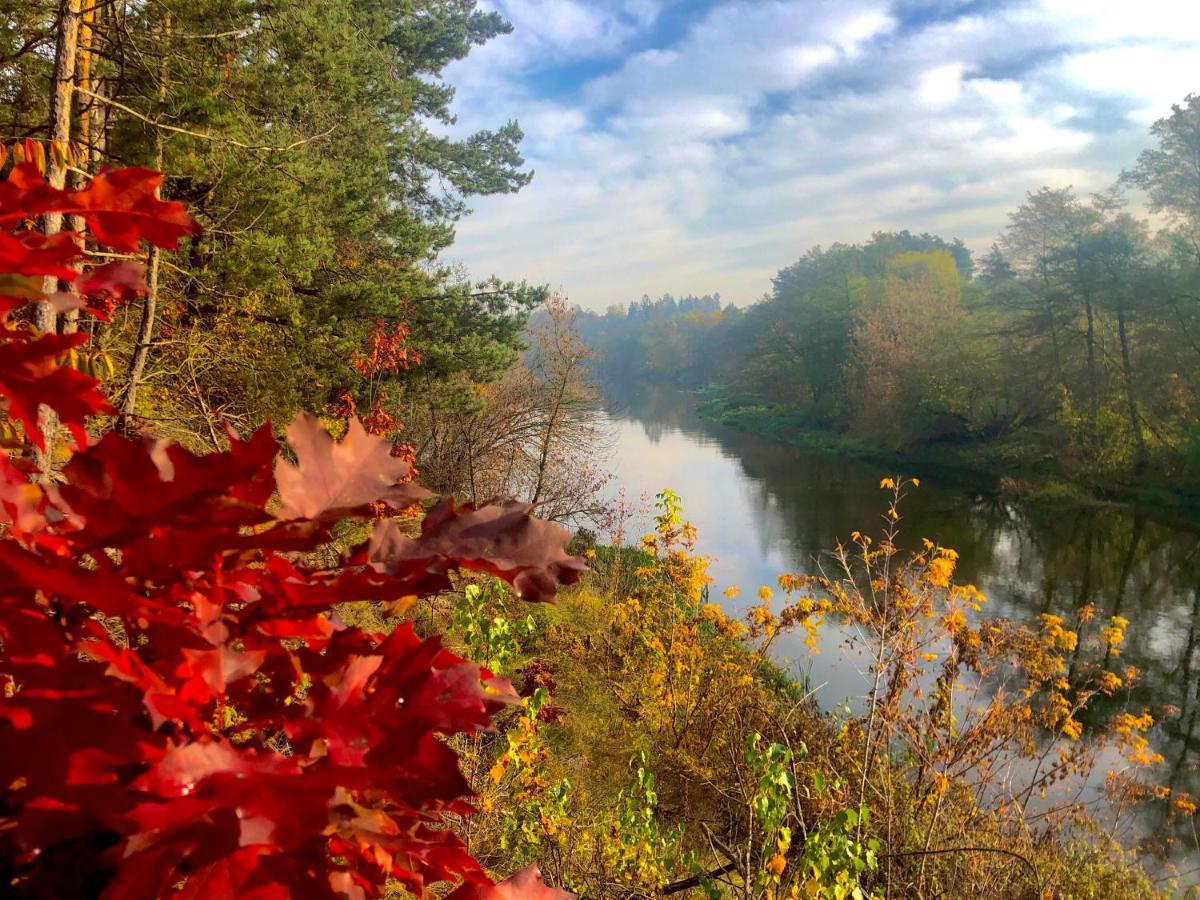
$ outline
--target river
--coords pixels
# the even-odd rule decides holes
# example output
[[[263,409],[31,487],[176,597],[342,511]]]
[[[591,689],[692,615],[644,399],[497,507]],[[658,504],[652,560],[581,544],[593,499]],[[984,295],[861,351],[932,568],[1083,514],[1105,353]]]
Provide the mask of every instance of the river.
[[[989,613],[1029,622],[1045,611],[1069,618],[1079,605],[1094,604],[1101,618],[1120,614],[1131,621],[1121,657],[1144,672],[1136,688],[1119,702],[1136,712],[1149,707],[1158,721],[1150,742],[1166,758],[1157,775],[1162,783],[1200,796],[1200,529],[1156,517],[1154,510],[1122,507],[1058,508],[1022,503],[966,487],[919,468],[902,474],[922,480],[902,504],[902,544],[916,545],[925,536],[960,553],[956,579],[977,585],[987,595]],[[896,474],[860,460],[808,452],[701,421],[685,393],[658,388],[610,404],[608,416],[614,477],[607,490],[639,505],[630,527],[633,538],[646,531],[653,495],[667,486],[681,495],[685,518],[698,528],[698,551],[711,558],[712,598],[734,584],[742,590],[740,599],[722,601],[733,614],[753,602],[759,585],[775,586],[780,572],[813,572],[817,557],[855,529],[872,534],[881,523],[886,494],[878,488],[882,476]],[[864,688],[861,663],[845,651],[837,628],[825,631],[819,654],[809,652],[799,637],[775,646],[778,659],[811,686],[823,708],[858,707]],[[1161,827],[1162,819],[1148,812],[1138,827],[1144,834]],[[1195,853],[1183,851],[1185,867],[1200,864]]]

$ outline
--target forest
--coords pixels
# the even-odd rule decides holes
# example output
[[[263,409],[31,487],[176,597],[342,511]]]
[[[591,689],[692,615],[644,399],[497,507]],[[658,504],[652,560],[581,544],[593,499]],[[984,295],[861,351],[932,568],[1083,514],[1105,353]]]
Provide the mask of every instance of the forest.
[[[24,898],[442,898],[464,900],[885,898],[890,897],[1159,898],[1189,889],[1199,787],[1183,760],[1168,774],[1157,740],[1163,727],[1192,740],[1198,707],[1188,686],[1177,710],[1152,709],[1139,666],[1121,655],[1144,645],[1131,609],[1090,600],[1023,618],[992,612],[958,553],[906,512],[929,486],[895,473],[870,482],[876,518],[827,541],[817,569],[780,572],[770,586],[717,584],[685,497],[659,485],[643,522],[611,496],[609,481],[636,461],[604,456],[611,420],[597,382],[663,382],[703,391],[709,414],[752,429],[843,434],[907,451],[934,443],[974,448],[1003,477],[1047,459],[1074,480],[1189,489],[1200,476],[1200,433],[1195,429],[1200,97],[1177,107],[1121,182],[1147,192],[1155,228],[1125,212],[1118,193],[1083,200],[1064,189],[1032,193],[993,252],[977,263],[962,243],[902,231],[812,252],[777,275],[771,296],[743,310],[714,295],[649,299],[596,316],[542,285],[445,262],[472,199],[518,193],[532,183],[515,120],[456,137],[449,67],[513,30],[503,16],[476,0],[0,0],[0,717],[0,895]],[[815,656],[826,639],[864,665],[857,703],[830,709],[778,651],[789,640]],[[1121,572],[1122,593],[1143,535],[1139,518]],[[1190,681],[1194,627],[1181,662]]]
[[[703,393],[709,416],[726,423],[791,440],[832,434],[877,452],[932,459],[1020,483],[1056,475],[1101,496],[1150,488],[1193,507],[1200,496],[1200,436],[1196,404],[1200,391],[1200,253],[1200,181],[1194,163],[1200,142],[1200,96],[1192,95],[1151,128],[1151,144],[1105,193],[1082,197],[1070,188],[1032,188],[988,253],[976,260],[961,241],[904,231],[875,233],[863,243],[815,246],[774,275],[770,292],[751,307],[721,306],[719,296],[644,299],[600,314],[577,311],[579,331],[601,359],[598,376],[617,386],[670,382]],[[1148,197],[1148,217],[1129,212],[1129,195],[1138,190]]]

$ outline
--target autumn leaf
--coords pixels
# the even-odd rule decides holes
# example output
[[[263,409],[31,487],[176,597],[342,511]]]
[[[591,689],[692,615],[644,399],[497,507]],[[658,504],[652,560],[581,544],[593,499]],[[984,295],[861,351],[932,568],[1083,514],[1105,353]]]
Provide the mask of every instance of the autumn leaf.
[[[275,471],[281,502],[280,519],[336,519],[363,512],[367,505],[380,501],[400,510],[429,495],[426,491],[405,481],[411,471],[406,463],[391,455],[391,443],[367,432],[356,418],[350,419],[345,439],[336,443],[315,417],[303,412],[287,429],[287,440],[298,460],[294,465],[281,458],[277,461]]]
[[[467,883],[451,894],[447,900],[572,900],[576,895],[546,885],[539,870],[536,865],[531,865],[496,885]]]
[[[528,871],[494,887],[445,817],[474,811],[451,736],[488,730],[496,713],[520,700],[510,684],[403,624],[384,636],[348,626],[332,608],[347,599],[405,603],[445,586],[447,573],[460,568],[496,572],[536,600],[576,577],[583,563],[565,554],[566,532],[533,518],[525,505],[436,509],[414,543],[386,533],[332,562],[313,562],[343,515],[370,515],[378,502],[406,508],[426,493],[411,483],[412,468],[355,420],[339,444],[307,415],[287,430],[295,462],[285,460],[269,425],[244,440],[229,430],[227,450],[201,456],[167,440],[136,439],[114,432],[86,447],[85,419],[109,408],[95,381],[64,363],[88,335],[37,334],[7,315],[40,296],[43,275],[74,279],[75,240],[3,232],[47,211],[82,214],[100,241],[130,249],[141,237],[166,245],[195,228],[179,206],[153,198],[161,176],[142,170],[101,173],[79,192],[54,190],[31,165],[19,165],[0,190],[0,303],[0,391],[12,428],[9,443],[46,445],[38,423],[39,405],[52,407],[80,443],[52,483],[39,483],[28,453],[0,460],[0,622],[5,700],[0,709],[0,784],[6,784],[0,846],[8,891],[19,896],[236,896],[259,900],[289,897],[377,896],[390,880],[423,897],[436,882],[477,884],[493,900],[566,898]],[[78,296],[129,299],[145,290],[141,266],[119,261],[77,278]],[[51,293],[57,308],[73,308],[67,294]],[[281,514],[268,512],[278,486]]]
[[[49,276],[65,279],[75,278],[76,271],[69,266],[84,255],[76,242],[77,235],[65,232],[48,237],[38,232],[25,232],[14,234],[0,232],[0,272],[14,275],[38,277]]]
[[[156,195],[162,180],[162,174],[148,169],[128,168],[102,172],[91,179],[87,186],[64,200],[62,212],[81,214],[99,242],[118,250],[137,251],[140,239],[161,247],[174,249],[182,237],[198,233],[201,229],[188,215],[182,203],[160,200]]]
[[[141,575],[164,575],[160,567],[198,564],[218,551],[246,544],[238,529],[271,521],[264,508],[274,488],[270,470],[278,448],[269,427],[265,427],[245,441],[232,438],[228,451],[198,456],[173,442],[128,438],[112,431],[86,453],[75,455],[65,468],[66,483],[57,489],[65,511],[87,524],[85,530],[67,537],[76,548],[89,549],[96,542],[126,548],[125,568]],[[271,539],[263,534],[258,543],[266,543]]]
[[[86,296],[109,295],[120,301],[127,301],[148,292],[145,277],[146,267],[140,263],[124,260],[109,263],[91,270],[79,277],[75,283],[76,292]]]
[[[182,203],[159,200],[156,195],[162,180],[161,173],[141,168],[107,170],[96,175],[80,190],[61,190],[48,185],[35,165],[24,163],[13,168],[7,180],[0,184],[0,226],[10,227],[28,218],[48,213],[82,216],[99,242],[120,251],[135,252],[142,239],[161,247],[176,248],[179,238],[200,232],[199,226],[189,217]]]
[[[41,486],[31,481],[29,472],[20,470],[5,454],[0,453],[0,511],[0,520],[16,532],[16,536],[23,536],[42,530],[46,525],[45,513],[46,497]]]
[[[377,523],[367,548],[369,560],[379,571],[421,580],[426,587],[445,585],[447,572],[460,568],[486,572],[509,581],[523,599],[536,602],[552,600],[557,585],[573,583],[587,567],[582,559],[565,553],[570,535],[560,526],[532,517],[530,504],[510,501],[478,507],[468,505],[459,508],[448,499],[429,512],[416,539],[406,536],[392,519]]]
[[[8,417],[23,424],[26,432],[37,446],[45,448],[45,437],[40,426],[38,409],[42,403],[52,408],[81,445],[87,442],[85,423],[88,417],[111,409],[106,397],[98,390],[98,380],[62,364],[61,359],[73,348],[87,342],[87,334],[77,333],[69,335],[44,335],[34,340],[14,341],[5,345],[0,356],[0,396],[8,399]]]
[[[20,301],[12,304],[12,308],[18,308],[30,302],[35,302],[46,298],[42,289],[43,281],[41,277],[30,275],[19,275],[0,273],[0,296],[15,301]]]

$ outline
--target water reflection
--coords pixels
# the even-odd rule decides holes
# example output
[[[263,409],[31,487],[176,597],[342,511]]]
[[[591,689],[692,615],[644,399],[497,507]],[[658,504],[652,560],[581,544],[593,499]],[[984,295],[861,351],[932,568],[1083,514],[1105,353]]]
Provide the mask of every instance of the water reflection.
[[[1193,527],[1162,521],[1149,509],[1105,508],[1057,508],[1012,502],[990,493],[954,485],[936,471],[915,471],[923,483],[903,504],[902,542],[915,547],[924,536],[959,550],[958,578],[977,584],[989,598],[990,613],[1028,622],[1044,611],[1066,616],[1082,605],[1095,604],[1099,620],[1118,614],[1131,620],[1120,664],[1135,664],[1144,674],[1131,696],[1114,698],[1093,713],[1104,716],[1118,707],[1153,710],[1160,723],[1152,737],[1166,761],[1160,775],[1169,786],[1200,795],[1200,682],[1200,533]],[[617,484],[629,494],[649,496],[668,485],[682,495],[686,517],[699,528],[699,550],[713,558],[714,593],[736,583],[748,598],[759,584],[772,585],[781,571],[814,571],[816,556],[855,529],[866,531],[880,521],[885,499],[878,486],[883,467],[862,461],[806,452],[702,422],[682,393],[665,389],[620,398],[610,412],[616,438]],[[829,708],[862,694],[861,666],[841,650],[836,633],[825,636],[823,653],[813,658],[797,639],[779,648],[783,662],[793,661]]]

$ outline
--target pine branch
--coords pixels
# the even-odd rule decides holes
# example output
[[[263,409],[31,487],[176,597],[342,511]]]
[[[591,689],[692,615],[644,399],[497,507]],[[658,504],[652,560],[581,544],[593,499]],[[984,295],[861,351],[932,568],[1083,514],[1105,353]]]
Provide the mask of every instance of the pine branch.
[[[191,130],[159,122],[111,98],[106,97],[76,86],[76,92],[118,109],[153,127],[179,134],[258,152],[277,153],[290,151],[309,143],[328,137],[336,128],[336,124],[321,133],[297,140],[287,145],[253,145],[231,138]]]

